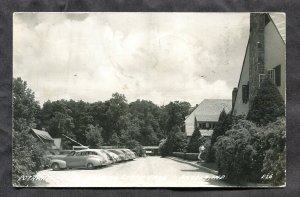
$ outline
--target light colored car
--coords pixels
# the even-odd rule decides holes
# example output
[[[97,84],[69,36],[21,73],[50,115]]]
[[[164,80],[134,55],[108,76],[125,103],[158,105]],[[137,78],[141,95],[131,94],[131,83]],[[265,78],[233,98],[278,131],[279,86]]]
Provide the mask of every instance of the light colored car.
[[[136,157],[135,153],[129,149],[124,149],[122,150],[126,152],[130,155],[131,159],[132,160],[136,158]]]
[[[111,157],[113,161],[116,162],[120,162],[121,160],[121,158],[116,154],[110,151],[106,150],[101,150],[103,151],[110,156],[110,159]]]
[[[53,170],[58,170],[68,168],[82,168],[93,169],[96,167],[104,166],[112,163],[108,158],[107,156],[102,153],[95,150],[85,149],[86,150],[74,151],[70,152],[68,155],[57,157],[59,158],[52,158],[50,162],[50,165]]]
[[[89,151],[93,151],[95,153],[100,156],[100,155],[105,159],[106,165],[114,163],[113,159],[109,156],[111,155],[109,155],[104,151],[101,149],[89,149]]]
[[[121,160],[122,161],[126,161],[127,159],[127,157],[124,152],[123,152],[119,149],[108,149],[108,151],[109,151],[118,155],[118,156]]]
[[[129,149],[120,149],[125,155],[126,156],[126,160],[133,160],[134,158],[134,157],[130,151],[127,150]]]

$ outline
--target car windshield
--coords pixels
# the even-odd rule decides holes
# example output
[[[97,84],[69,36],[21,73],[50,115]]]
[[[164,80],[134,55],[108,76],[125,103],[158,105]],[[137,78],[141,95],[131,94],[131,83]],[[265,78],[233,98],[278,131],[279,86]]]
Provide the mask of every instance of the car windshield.
[[[67,154],[69,156],[74,156],[75,152],[76,151],[72,151]]]

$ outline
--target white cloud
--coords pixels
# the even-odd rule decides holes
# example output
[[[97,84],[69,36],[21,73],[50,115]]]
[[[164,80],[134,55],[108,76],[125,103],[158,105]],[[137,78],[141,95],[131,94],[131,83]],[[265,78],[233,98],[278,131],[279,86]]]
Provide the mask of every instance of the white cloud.
[[[249,14],[183,13],[91,13],[87,14],[39,13],[19,13],[14,16],[14,77],[23,77],[36,94],[36,99],[42,102],[49,100],[66,99],[83,100],[91,102],[109,99],[114,92],[123,92],[129,101],[133,101],[139,98],[150,100],[158,104],[162,104],[177,100],[184,100],[194,104],[199,103],[205,98],[230,98],[232,88],[237,84],[248,37],[249,19]]]

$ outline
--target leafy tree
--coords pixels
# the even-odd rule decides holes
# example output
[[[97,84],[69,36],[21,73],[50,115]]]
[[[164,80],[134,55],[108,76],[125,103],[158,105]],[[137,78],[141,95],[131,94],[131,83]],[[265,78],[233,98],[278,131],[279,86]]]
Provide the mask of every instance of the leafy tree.
[[[218,122],[215,127],[211,138],[211,143],[209,147],[208,148],[208,153],[205,160],[209,162],[211,162],[215,160],[215,151],[213,147],[218,137],[222,136],[224,135],[226,131],[230,129],[232,125],[232,120],[231,115],[226,113],[224,109],[223,109],[220,114],[219,117]]]
[[[161,149],[162,155],[162,156],[171,155],[172,155],[173,152],[184,152],[186,148],[187,144],[186,134],[180,130],[181,129],[177,126],[174,126],[169,133],[169,134],[165,142],[161,145],[162,147],[162,151]]]
[[[137,119],[140,121],[135,121],[139,123],[140,131],[140,135],[138,140],[139,140],[141,144],[146,145],[157,145],[159,139],[163,138],[163,134],[161,129],[159,120],[160,120],[161,109],[156,105],[150,101],[141,100],[137,100],[137,101],[130,103],[129,106],[130,112],[132,116],[132,119]]]
[[[35,128],[36,124],[36,117],[39,107],[38,103],[35,99],[34,94],[27,86],[27,83],[20,78],[18,78],[13,80],[13,141],[12,158],[12,180],[13,184],[17,186],[20,185],[24,186],[33,184],[30,180],[22,179],[22,176],[30,176],[34,175],[37,171],[42,169],[46,162],[44,158],[45,151],[48,147],[33,137],[29,132],[30,128]]]
[[[35,96],[31,89],[30,90],[27,86],[27,82],[22,80],[21,78],[15,78],[17,79],[13,79],[13,128],[15,131],[19,131],[24,130],[24,127],[31,128],[35,128],[36,126],[36,117],[39,110],[40,109],[39,104],[36,100],[35,102]]]
[[[109,143],[110,145],[117,146],[118,148],[120,141],[119,137],[115,132],[111,137]]]
[[[266,125],[267,123],[276,121],[277,118],[285,115],[285,105],[283,99],[278,90],[273,83],[269,80],[265,80],[261,85],[261,86],[258,90],[257,95],[256,95],[248,113],[247,119],[254,122],[259,125]]]
[[[100,126],[100,128],[97,126],[89,125],[87,129],[86,130],[86,144],[91,148],[98,148],[102,145],[103,141],[101,133],[102,133],[103,130]]]
[[[186,102],[182,102],[176,101],[174,102],[170,102],[168,105],[164,106],[164,110],[166,110],[167,115],[166,126],[167,127],[163,129],[165,130],[167,135],[169,135],[169,134],[173,128],[173,127],[177,126],[179,127],[183,125],[185,118],[189,113],[189,111],[191,107],[190,103]]]
[[[52,102],[48,101],[44,103],[42,111],[41,118],[42,125],[49,133],[52,137],[62,138],[63,134],[76,139],[76,136],[74,131],[73,130],[75,126],[74,125],[74,121],[72,116],[71,115],[72,111],[70,109],[67,104],[69,102],[65,100],[60,100]],[[62,143],[62,147],[68,149],[70,149],[73,142],[72,142],[68,140],[63,140]]]
[[[201,134],[199,129],[200,128],[196,127],[187,146],[187,152],[193,153],[197,153],[199,152],[199,148],[202,144]]]
[[[94,120],[92,115],[91,114],[90,110],[91,106],[90,104],[81,100],[77,102],[72,100],[71,100],[66,103],[66,104],[68,108],[70,111],[69,116],[72,117],[72,121],[74,126],[72,129],[72,133],[74,134],[77,141],[81,143],[83,143],[86,141],[86,137],[85,132],[91,124],[92,125],[97,125]]]

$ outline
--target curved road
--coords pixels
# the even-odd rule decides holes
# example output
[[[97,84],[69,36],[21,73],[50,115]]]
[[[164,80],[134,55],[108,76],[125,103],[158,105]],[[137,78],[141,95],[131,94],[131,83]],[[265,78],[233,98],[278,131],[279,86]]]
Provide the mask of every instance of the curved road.
[[[218,177],[210,173],[202,171],[202,170],[188,164],[178,162],[167,158],[163,158],[155,156],[150,157],[138,158],[133,161],[115,164],[106,167],[93,170],[77,169],[73,169],[58,171],[52,171],[51,169],[40,171],[36,176],[36,178],[45,180],[49,184],[45,185],[38,185],[36,186],[49,187],[209,187],[230,186],[218,179]]]

